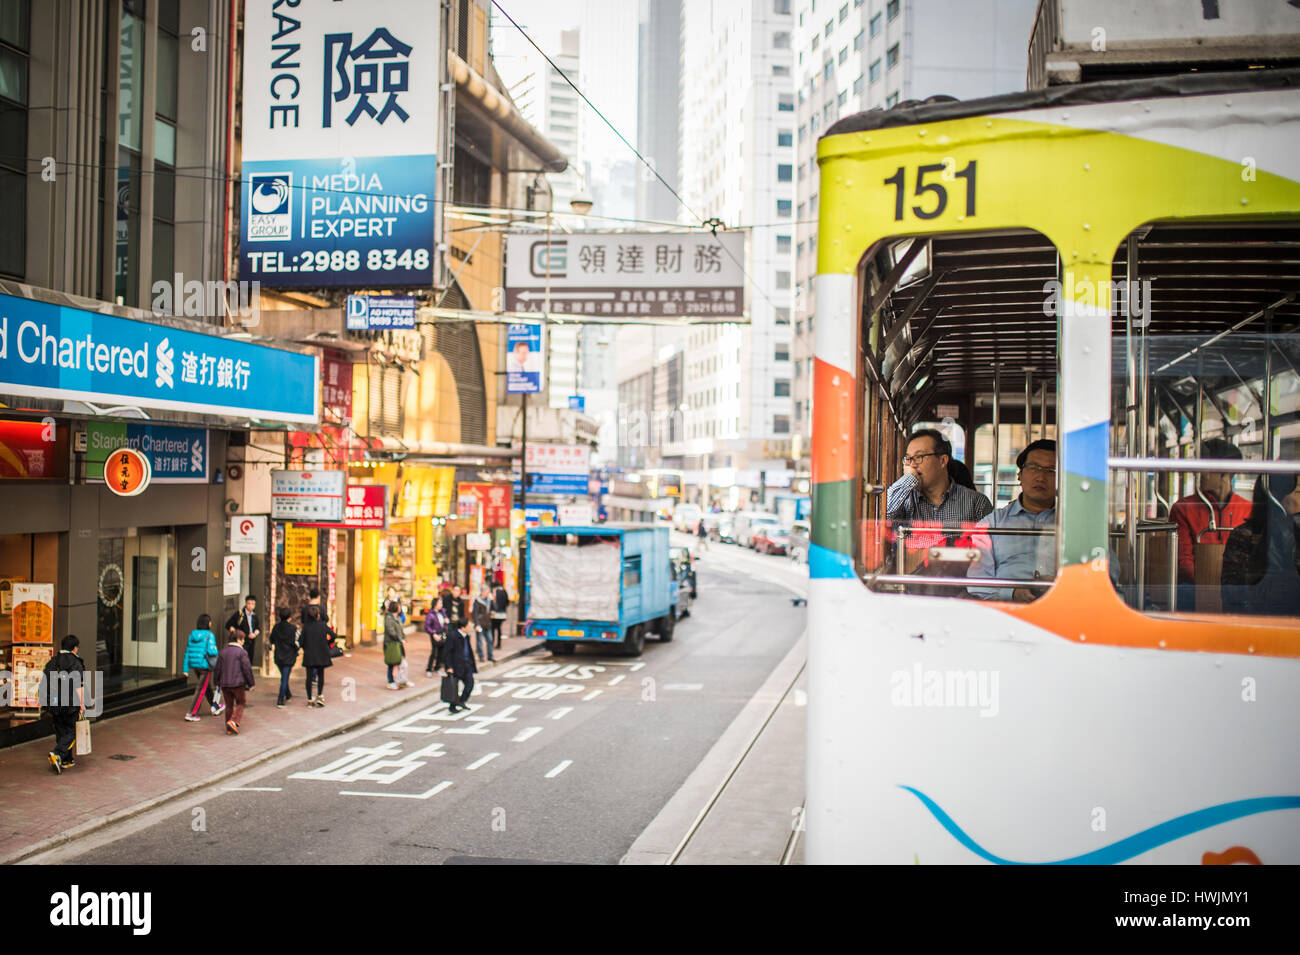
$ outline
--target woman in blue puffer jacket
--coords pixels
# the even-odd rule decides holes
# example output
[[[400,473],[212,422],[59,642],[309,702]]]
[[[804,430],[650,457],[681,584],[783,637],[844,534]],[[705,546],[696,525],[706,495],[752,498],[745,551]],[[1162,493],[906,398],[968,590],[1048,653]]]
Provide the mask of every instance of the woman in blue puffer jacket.
[[[211,615],[201,614],[197,621],[196,628],[190,633],[183,663],[183,673],[187,675],[193,670],[198,680],[198,689],[192,705],[186,715],[184,720],[194,722],[200,719],[198,714],[205,699],[210,706],[213,715],[219,715],[225,707],[217,697],[212,684],[211,667],[218,654],[215,636],[211,628]]]

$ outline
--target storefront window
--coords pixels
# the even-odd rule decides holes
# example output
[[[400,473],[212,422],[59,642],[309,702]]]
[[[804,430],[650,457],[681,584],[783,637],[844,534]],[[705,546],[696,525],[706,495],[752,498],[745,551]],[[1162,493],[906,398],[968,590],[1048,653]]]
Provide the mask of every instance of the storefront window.
[[[170,533],[141,533],[132,537],[120,532],[109,532],[99,541],[95,665],[104,675],[104,690],[107,695],[148,686],[172,676],[172,636],[176,631],[174,585],[174,536]]]

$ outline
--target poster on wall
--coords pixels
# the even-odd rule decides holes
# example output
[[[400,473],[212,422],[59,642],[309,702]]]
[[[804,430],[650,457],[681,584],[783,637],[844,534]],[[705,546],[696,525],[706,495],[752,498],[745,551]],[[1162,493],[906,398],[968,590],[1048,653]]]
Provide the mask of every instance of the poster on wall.
[[[14,646],[12,650],[13,696],[10,706],[19,709],[40,707],[39,694],[43,670],[53,655],[53,646]]]
[[[540,393],[543,385],[543,325],[524,323],[507,325],[507,392],[513,394]]]
[[[235,555],[227,555],[223,561],[223,583],[222,592],[223,596],[236,596],[240,594],[241,584],[241,569],[242,557]]]
[[[286,526],[285,531],[284,562],[284,571],[286,576],[317,576],[319,572],[317,531],[315,529]]]
[[[12,588],[13,609],[12,614],[12,639],[15,644],[53,644],[54,594],[54,583],[13,583]]]
[[[274,288],[338,286],[383,288],[429,284],[433,279],[434,203],[438,175],[440,18],[427,0],[385,0],[379,3],[299,0],[289,12],[270,2],[248,3],[243,41],[242,235],[239,278]]]

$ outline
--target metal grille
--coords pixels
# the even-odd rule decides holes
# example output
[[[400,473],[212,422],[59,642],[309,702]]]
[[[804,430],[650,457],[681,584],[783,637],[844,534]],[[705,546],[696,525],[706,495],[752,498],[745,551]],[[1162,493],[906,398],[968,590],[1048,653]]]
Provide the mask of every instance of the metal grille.
[[[470,444],[487,444],[487,411],[485,382],[476,329],[473,324],[467,322],[423,327],[426,355],[431,351],[439,352],[448,362],[459,398],[460,430],[460,442]],[[452,283],[439,299],[440,306],[453,309],[468,309],[468,301],[457,284]]]
[[[368,417],[370,434],[397,437],[402,435],[404,421],[401,401],[403,382],[401,368],[372,364],[370,370],[368,385],[369,402]]]

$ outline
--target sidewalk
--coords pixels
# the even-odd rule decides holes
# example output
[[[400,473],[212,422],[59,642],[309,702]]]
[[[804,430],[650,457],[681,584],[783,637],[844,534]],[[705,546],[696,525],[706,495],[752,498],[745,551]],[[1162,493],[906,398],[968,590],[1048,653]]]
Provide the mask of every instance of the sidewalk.
[[[93,755],[78,758],[76,767],[55,775],[47,759],[53,736],[0,751],[0,864],[12,863],[78,835],[133,815],[325,737],[343,732],[416,697],[437,694],[441,678],[423,676],[429,643],[422,632],[407,640],[412,688],[388,691],[381,647],[356,647],[325,671],[324,708],[305,706],[305,668],[295,666],[291,679],[292,698],[283,710],[275,706],[279,683],[278,671],[256,680],[238,736],[226,736],[224,717],[213,717],[205,704],[198,724],[183,720],[193,696],[92,724]],[[544,641],[506,636],[496,657],[500,663],[541,647]]]

